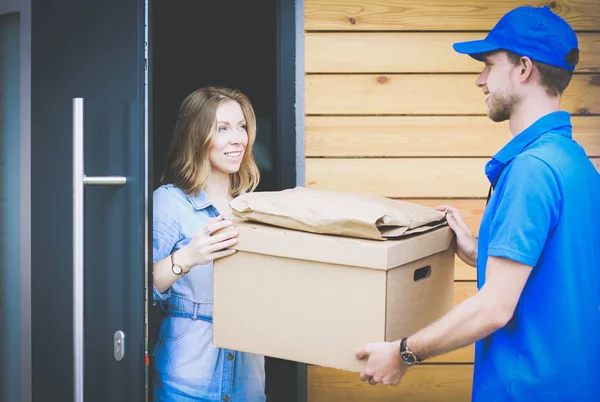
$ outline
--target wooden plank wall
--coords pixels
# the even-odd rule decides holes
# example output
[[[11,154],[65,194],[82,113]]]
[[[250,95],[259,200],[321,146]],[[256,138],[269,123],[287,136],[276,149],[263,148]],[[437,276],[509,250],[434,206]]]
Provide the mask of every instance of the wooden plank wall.
[[[559,1],[495,0],[305,0],[305,123],[306,187],[368,193],[410,200],[433,206],[444,203],[459,207],[473,232],[477,232],[488,188],[483,168],[487,160],[510,139],[507,123],[492,123],[485,115],[485,106],[483,94],[474,84],[482,65],[468,57],[456,54],[452,49],[452,42],[483,37],[501,16],[516,6],[550,4],[553,10],[568,20],[579,34],[581,60],[571,84],[564,96],[563,107],[573,114],[574,135],[600,170],[600,4],[599,0]],[[360,382],[357,374],[313,366],[308,367],[308,398],[309,402],[400,401],[408,402],[435,401],[457,402],[470,400],[473,348],[469,347],[411,369],[399,387],[372,386]],[[475,271],[457,260],[455,279],[455,303],[475,293]]]

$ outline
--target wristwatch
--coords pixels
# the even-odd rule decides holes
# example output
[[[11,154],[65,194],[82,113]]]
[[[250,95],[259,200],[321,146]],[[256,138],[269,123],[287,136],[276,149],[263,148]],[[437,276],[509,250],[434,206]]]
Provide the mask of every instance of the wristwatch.
[[[417,364],[422,362],[419,359],[415,354],[415,353],[410,350],[407,345],[407,337],[405,337],[401,339],[399,350],[400,355],[404,363],[408,365],[412,365]]]
[[[183,275],[185,274],[181,266],[175,263],[174,256],[175,253],[171,254],[171,261],[172,267],[171,265],[172,271],[175,275]]]

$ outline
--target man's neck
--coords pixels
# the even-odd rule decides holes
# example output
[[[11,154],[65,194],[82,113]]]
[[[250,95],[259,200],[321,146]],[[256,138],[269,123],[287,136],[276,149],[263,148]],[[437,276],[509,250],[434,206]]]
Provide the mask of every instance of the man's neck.
[[[538,120],[544,116],[560,110],[560,97],[537,97],[525,99],[517,106],[511,115],[509,122],[510,131],[513,137],[519,134]]]

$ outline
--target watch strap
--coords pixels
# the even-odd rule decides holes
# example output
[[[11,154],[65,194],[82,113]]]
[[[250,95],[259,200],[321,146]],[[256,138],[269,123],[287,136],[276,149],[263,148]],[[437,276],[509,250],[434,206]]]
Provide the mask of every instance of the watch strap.
[[[172,253],[170,257],[171,261],[171,266],[172,272],[176,275],[184,275],[184,273],[182,267],[175,263],[175,261],[174,257],[175,253]],[[179,269],[178,271],[175,267],[176,267],[176,265]]]
[[[409,349],[407,343],[407,341],[408,337],[405,337],[401,339],[400,343],[399,352],[403,360],[404,361],[408,364],[417,364],[421,363],[421,361],[414,352]],[[408,360],[404,358],[407,356]]]

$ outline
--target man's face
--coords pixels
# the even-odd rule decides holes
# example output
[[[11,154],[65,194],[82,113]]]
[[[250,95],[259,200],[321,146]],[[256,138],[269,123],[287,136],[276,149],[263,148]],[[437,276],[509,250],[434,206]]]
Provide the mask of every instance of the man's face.
[[[511,62],[505,52],[501,51],[489,54],[484,57],[485,67],[475,84],[481,88],[486,96],[487,114],[489,118],[495,122],[500,122],[510,119],[516,105],[518,104],[519,100],[514,90],[514,83],[515,71],[518,75],[518,67]]]

